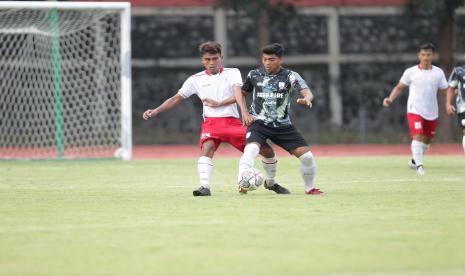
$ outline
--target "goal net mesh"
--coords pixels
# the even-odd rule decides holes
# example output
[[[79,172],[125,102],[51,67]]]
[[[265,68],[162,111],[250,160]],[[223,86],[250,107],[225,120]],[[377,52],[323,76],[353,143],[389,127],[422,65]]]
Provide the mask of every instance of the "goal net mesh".
[[[121,145],[121,104],[120,13],[116,10],[65,10],[61,9],[39,10],[22,8],[20,9],[0,9],[0,159],[73,158],[101,158],[114,157]]]

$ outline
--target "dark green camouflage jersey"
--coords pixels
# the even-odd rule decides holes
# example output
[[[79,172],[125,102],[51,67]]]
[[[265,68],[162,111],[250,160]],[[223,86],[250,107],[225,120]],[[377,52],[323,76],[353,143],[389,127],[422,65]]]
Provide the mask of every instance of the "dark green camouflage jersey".
[[[465,66],[464,66],[455,67],[449,78],[449,86],[458,89],[458,94],[456,98],[456,109],[457,113],[464,113],[465,111]]]
[[[275,74],[269,74],[262,68],[250,71],[241,89],[248,93],[253,92],[253,98],[250,110],[250,114],[266,125],[276,127],[292,124],[291,123],[289,115],[290,108],[290,104],[294,95],[302,90],[309,87],[298,73],[282,67],[279,72]]]

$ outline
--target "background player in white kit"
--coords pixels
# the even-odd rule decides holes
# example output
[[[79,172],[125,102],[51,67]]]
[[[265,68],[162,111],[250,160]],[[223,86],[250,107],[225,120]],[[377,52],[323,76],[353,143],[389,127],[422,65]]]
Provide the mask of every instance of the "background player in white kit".
[[[392,90],[389,96],[383,100],[383,106],[388,107],[400,94],[409,85],[409,94],[407,106],[407,114],[412,142],[411,144],[412,158],[409,164],[411,168],[416,170],[419,175],[424,175],[423,157],[429,146],[435,134],[437,124],[438,110],[437,94],[438,90],[445,93],[448,86],[444,73],[439,67],[432,65],[435,48],[432,43],[425,43],[418,48],[418,58],[420,63],[405,70],[398,84]]]
[[[200,137],[201,155],[198,160],[198,171],[201,185],[198,189],[193,191],[193,196],[210,196],[210,182],[213,166],[212,159],[215,152],[221,142],[226,142],[232,145],[240,151],[244,151],[246,130],[239,119],[239,115],[234,94],[235,90],[241,91],[242,81],[241,75],[239,70],[235,68],[223,68],[222,64],[221,45],[217,42],[206,42],[199,46],[202,65],[207,69],[189,77],[175,95],[164,102],[156,108],[146,110],[143,114],[143,118],[146,120],[155,116],[175,106],[185,99],[195,94],[201,99],[204,105],[203,112],[204,120]],[[276,161],[274,153],[271,146],[267,145],[259,152],[263,157],[262,161],[266,176],[269,181],[274,181],[274,177],[276,173]]]

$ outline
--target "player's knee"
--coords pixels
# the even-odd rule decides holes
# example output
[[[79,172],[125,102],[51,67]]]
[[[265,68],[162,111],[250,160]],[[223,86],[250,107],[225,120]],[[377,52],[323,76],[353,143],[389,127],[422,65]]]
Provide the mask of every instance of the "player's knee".
[[[212,158],[216,150],[214,141],[210,140],[206,140],[202,145],[201,152],[203,156],[206,156]]]
[[[275,154],[272,148],[267,144],[264,144],[260,149],[260,155],[261,155],[266,158],[272,158],[276,155]]]
[[[302,154],[299,158],[300,162],[301,160],[302,165],[312,167],[316,167],[316,163],[314,159],[313,155],[311,151],[307,151],[306,153]]]
[[[250,156],[252,157],[256,157],[260,151],[260,146],[255,143],[250,143],[246,145],[244,149],[244,155]]]

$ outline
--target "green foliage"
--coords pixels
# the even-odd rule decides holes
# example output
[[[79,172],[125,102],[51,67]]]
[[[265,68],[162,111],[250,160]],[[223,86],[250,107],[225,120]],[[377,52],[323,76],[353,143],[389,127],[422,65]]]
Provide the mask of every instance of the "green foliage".
[[[447,157],[428,156],[425,161],[427,174],[421,178],[406,167],[408,156],[395,157],[371,157],[317,158],[318,167],[317,184],[327,195],[320,197],[303,195],[298,159],[292,158],[279,158],[278,181],[292,191],[291,195],[277,195],[261,188],[242,197],[234,188],[238,159],[215,159],[212,188],[213,197],[194,198],[190,192],[199,185],[195,159],[176,159],[123,162],[117,161],[74,161],[0,162],[0,275],[297,275],[465,275],[465,212],[463,206],[465,191],[463,180],[465,165],[463,156]]]

